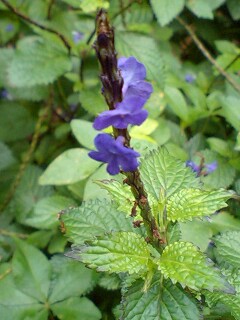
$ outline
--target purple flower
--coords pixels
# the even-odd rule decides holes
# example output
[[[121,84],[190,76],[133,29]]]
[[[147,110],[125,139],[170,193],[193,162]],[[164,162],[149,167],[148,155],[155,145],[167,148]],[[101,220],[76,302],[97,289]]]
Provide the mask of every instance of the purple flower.
[[[73,31],[72,33],[73,37],[73,40],[76,45],[78,43],[83,39],[84,35],[82,32],[77,31]]]
[[[103,133],[96,136],[94,142],[96,147],[99,151],[93,151],[89,152],[89,155],[92,159],[103,162],[108,163],[107,168],[108,174],[115,175],[119,173],[121,169],[125,171],[134,171],[138,166],[138,162],[136,158],[141,155],[137,152],[124,146],[124,137],[120,136],[115,140],[114,138],[107,134]]]
[[[115,110],[106,111],[102,113],[96,118],[93,127],[98,130],[101,130],[111,125],[119,129],[125,129],[129,124],[138,125],[142,124],[146,120],[148,113],[146,110],[142,110],[142,108],[150,96],[153,90],[151,84],[143,80],[146,76],[146,70],[143,64],[137,61],[133,56],[129,58],[120,58],[118,61],[118,68],[120,69],[124,82],[122,91],[123,95],[123,101],[115,105]]]
[[[189,83],[191,83],[195,81],[195,76],[194,76],[191,74],[186,74],[185,77],[185,81]]]
[[[6,33],[7,32],[9,32],[13,31],[14,27],[12,24],[8,24],[5,28]]]
[[[218,161],[215,161],[213,162],[205,165],[206,172],[207,170],[206,174],[209,174],[216,170],[218,165],[217,162]]]
[[[201,171],[201,167],[197,165],[197,164],[190,160],[186,161],[186,166],[191,168],[192,170],[193,171],[197,173],[197,175],[199,175]]]

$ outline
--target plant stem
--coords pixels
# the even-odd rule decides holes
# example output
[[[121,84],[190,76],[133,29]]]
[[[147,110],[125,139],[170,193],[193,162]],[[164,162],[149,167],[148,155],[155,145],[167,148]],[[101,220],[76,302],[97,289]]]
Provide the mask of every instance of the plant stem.
[[[0,0],[8,9],[23,20],[41,29],[49,32],[58,36],[63,43],[66,48],[67,48],[69,54],[71,50],[71,46],[67,40],[62,34],[55,30],[51,28],[45,26],[33,20],[29,17],[20,12],[9,3],[8,1],[4,0]]]
[[[202,53],[215,67],[219,72],[219,73],[223,75],[226,79],[236,90],[240,92],[240,85],[223,69],[217,62],[204,45],[193,30],[182,18],[178,17],[177,18],[178,22],[186,29],[189,34],[196,45]]]
[[[98,59],[101,65],[102,73],[100,77],[104,90],[103,94],[110,110],[114,110],[117,103],[122,101],[122,93],[123,79],[117,65],[117,55],[115,50],[114,37],[114,32],[109,23],[107,15],[104,10],[100,10],[97,16],[96,23],[97,39],[94,45]],[[122,172],[127,178],[125,181],[131,188],[133,194],[136,200],[136,202],[141,211],[141,215],[148,234],[149,241],[153,242],[156,246],[160,237],[160,236],[157,224],[151,210],[150,205],[148,200],[148,196],[146,192],[138,170],[131,172]],[[130,137],[127,129],[118,129],[113,127],[113,132],[115,139],[119,136],[123,136],[125,140],[124,146],[130,149]]]

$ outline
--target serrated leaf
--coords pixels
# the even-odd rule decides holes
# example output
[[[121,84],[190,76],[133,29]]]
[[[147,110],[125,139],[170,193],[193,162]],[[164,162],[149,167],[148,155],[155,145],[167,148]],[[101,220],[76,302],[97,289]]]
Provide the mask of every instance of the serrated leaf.
[[[167,24],[171,21],[183,10],[184,6],[185,0],[170,0],[172,1],[166,0],[151,0],[150,2],[157,19],[161,26],[163,26]]]
[[[163,87],[165,79],[164,70],[164,62],[161,53],[157,44],[152,38],[135,33],[125,32],[116,32],[116,47],[119,54],[128,57],[133,56],[137,59],[144,64],[147,70],[147,78],[154,81],[159,87]]]
[[[193,320],[198,320],[200,317],[200,313],[193,299],[188,296],[180,287],[171,283],[171,281],[164,281],[161,285],[160,280],[160,274],[156,274],[155,278],[147,292],[143,291],[144,282],[141,280],[136,281],[126,292],[123,296],[122,311],[122,319],[127,320],[141,320],[145,319],[152,320]]]
[[[95,306],[93,302],[88,299],[84,297],[83,298],[77,297],[72,297],[70,298],[54,304],[51,307],[53,311],[54,315],[56,315],[58,319],[65,320],[71,319],[78,320],[100,320],[101,318],[101,313],[97,307]]]
[[[236,267],[240,267],[240,231],[230,231],[222,234],[218,236],[214,237],[214,242],[216,246],[214,250],[217,260],[221,263]]]
[[[110,180],[106,180],[96,181],[94,182],[102,188],[108,191],[111,196],[112,199],[116,202],[118,206],[118,210],[122,211],[130,215],[135,201],[134,197],[131,191],[129,186],[123,185],[124,184],[112,179]]]
[[[85,263],[89,267],[97,270],[97,271],[114,273],[127,272],[130,274],[136,273],[139,275],[148,270],[148,264],[151,258],[150,253],[150,249],[144,238],[137,234],[132,232],[117,232],[93,241],[89,242],[89,244],[82,247],[74,247],[73,251],[74,257]]]
[[[46,302],[50,285],[50,279],[51,267],[49,262],[46,257],[38,250],[34,247],[18,239],[14,241],[16,241],[17,249],[14,254],[12,262],[12,267],[13,271],[14,281],[18,289],[28,295],[33,297],[39,301],[44,303]]]
[[[110,290],[116,290],[121,288],[121,281],[120,277],[116,274],[105,274],[103,273],[100,278],[98,282],[98,285],[105,289]]]
[[[53,270],[51,281],[51,288],[49,296],[49,302],[52,304],[69,298],[75,296],[79,296],[85,294],[92,289],[98,279],[98,275],[93,271],[87,268],[82,264],[77,261],[68,258],[63,256],[54,256],[51,261],[51,263]]]
[[[55,159],[47,168],[41,177],[40,176],[39,183],[42,185],[64,185],[73,183],[85,179],[96,170],[99,166],[99,162],[92,160],[88,155],[88,150],[81,148],[76,148],[74,149],[70,149],[64,152]]]
[[[219,270],[213,267],[213,263],[210,259],[206,259],[203,253],[197,249],[194,245],[188,242],[184,242],[176,242],[167,246],[164,250],[160,259],[161,260],[156,261],[164,277],[169,278],[175,283],[178,282],[183,286],[187,286],[195,290],[199,290],[206,289],[210,291],[217,290],[223,291],[229,293],[234,293],[234,290],[224,278],[219,271]]]
[[[215,304],[220,301],[230,309],[231,313],[234,317],[237,320],[239,320],[240,318],[240,298],[239,296],[223,294],[218,292],[211,292],[213,293],[207,292],[209,293],[206,293],[207,298],[207,302],[214,305]]]
[[[8,72],[11,85],[18,87],[30,87],[32,86],[51,83],[66,72],[71,70],[71,63],[70,59],[67,54],[64,50],[64,48],[55,47],[49,42],[44,42],[41,38],[35,37],[28,37],[21,41],[19,46],[14,55],[13,59],[10,64]]]
[[[157,150],[152,151],[145,156],[144,160],[142,160],[140,170],[142,179],[147,192],[151,194],[158,201],[162,192],[167,199],[176,192],[183,188],[199,187],[199,182],[195,175],[192,171],[185,167],[185,164],[181,161],[170,155],[166,149],[162,148]]]
[[[90,240],[97,236],[101,236],[107,232],[118,231],[133,231],[133,227],[131,221],[131,217],[127,218],[125,213],[117,210],[110,201],[102,201],[96,200],[83,203],[81,207],[68,210],[60,216],[60,220],[62,223],[67,237],[75,244],[82,244],[86,241]]]
[[[230,193],[224,190],[220,190],[206,191],[199,189],[183,189],[173,194],[168,200],[167,205],[167,219],[170,221],[179,221],[192,220],[193,217],[201,217],[210,215],[214,213],[218,210],[227,206],[225,201],[231,197]]]

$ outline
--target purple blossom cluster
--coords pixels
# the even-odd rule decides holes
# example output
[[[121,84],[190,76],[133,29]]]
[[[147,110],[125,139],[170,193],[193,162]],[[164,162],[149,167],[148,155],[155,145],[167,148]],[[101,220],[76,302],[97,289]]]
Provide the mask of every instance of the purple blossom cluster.
[[[145,66],[133,57],[127,58],[123,57],[118,60],[118,67],[121,72],[124,84],[123,83],[122,94],[123,98],[121,102],[115,104],[113,110],[105,111],[100,114],[95,120],[93,126],[97,130],[101,130],[110,126],[112,126],[118,129],[127,129],[128,125],[141,125],[146,120],[148,113],[143,107],[153,91],[151,84],[145,81],[146,73]],[[134,171],[138,166],[138,162],[136,158],[140,156],[137,152],[129,148],[124,145],[124,136],[119,136],[116,140],[108,134],[101,133],[96,137],[94,142],[98,151],[92,151],[88,154],[92,159],[103,162],[108,163],[107,170],[109,174],[114,175],[120,172],[121,169],[125,171]]]
[[[206,176],[207,175],[213,172],[217,169],[217,161],[211,162],[213,163],[206,164],[202,165],[204,166],[198,165],[194,162],[190,160],[189,160],[187,161],[186,162],[186,166],[191,168],[192,170],[192,171],[196,172],[196,174],[198,177],[202,175]]]

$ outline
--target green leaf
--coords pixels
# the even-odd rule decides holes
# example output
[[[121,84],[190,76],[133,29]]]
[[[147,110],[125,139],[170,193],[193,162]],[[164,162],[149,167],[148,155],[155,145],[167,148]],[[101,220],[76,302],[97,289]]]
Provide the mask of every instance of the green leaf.
[[[229,293],[234,293],[233,289],[223,277],[220,273],[219,270],[213,267],[213,263],[210,259],[206,259],[203,253],[197,249],[194,245],[188,242],[184,242],[176,242],[167,246],[164,250],[160,259],[161,260],[156,261],[164,277],[169,278],[175,283],[178,282],[184,287],[187,286],[195,290],[207,289],[208,291],[219,290]]]
[[[225,0],[213,0],[209,1],[203,0],[188,0],[187,5],[188,9],[190,10],[198,17],[210,19],[213,19],[213,13],[212,11],[214,10],[221,5],[221,4],[225,2]]]
[[[60,216],[60,220],[67,237],[75,244],[82,244],[86,241],[93,239],[94,237],[103,235],[107,232],[116,231],[133,231],[133,227],[131,221],[131,217],[127,218],[125,213],[119,211],[114,207],[112,202],[104,201],[94,200],[87,202],[83,203],[81,207],[67,210]]]
[[[163,87],[165,79],[164,70],[164,62],[162,58],[161,53],[157,44],[152,38],[135,33],[123,32],[116,32],[116,48],[120,55],[127,56],[133,56],[137,59],[144,64],[147,70],[147,78],[152,81],[156,83],[159,87]]]
[[[0,73],[0,87],[4,87],[6,85],[7,79],[7,69],[10,62],[13,56],[14,52],[15,51],[11,48],[0,48],[0,68],[1,72]]]
[[[201,217],[210,215],[222,208],[227,206],[225,201],[231,197],[230,193],[224,190],[214,191],[206,191],[198,189],[182,189],[174,194],[168,199],[167,206],[167,219],[170,221],[177,221],[192,220],[193,217]]]
[[[95,148],[94,143],[93,141],[97,134],[97,132],[93,127],[93,123],[85,120],[79,120],[75,119],[71,121],[71,128],[74,135],[78,141],[82,146],[87,148],[90,149],[90,150]]]
[[[147,192],[151,194],[156,200],[160,199],[163,192],[166,198],[168,198],[176,192],[183,188],[199,187],[199,182],[194,173],[190,169],[185,167],[185,164],[169,154],[167,150],[163,148],[157,150],[151,151],[144,159],[141,164],[140,170],[142,179]]]
[[[27,37],[20,41],[9,67],[9,80],[12,85],[18,87],[30,87],[32,86],[51,83],[59,77],[71,69],[71,62],[63,46],[54,46],[51,42],[44,42],[41,38],[35,37]]]
[[[239,0],[227,0],[227,6],[230,13],[233,19],[237,21],[238,20],[240,19],[240,4]]]
[[[86,298],[72,297],[68,299],[54,304],[51,307],[53,311],[54,315],[56,315],[58,319],[63,320],[67,320],[71,319],[78,320],[99,320],[103,317],[101,317],[101,313],[97,307],[93,304],[93,302]]]
[[[239,118],[240,110],[239,99],[238,97],[230,96],[222,96],[220,100],[223,108],[222,113],[221,111],[222,114],[226,119],[235,129],[239,131],[240,129],[240,116]]]
[[[98,285],[105,289],[110,290],[116,290],[121,288],[121,282],[122,282],[120,278],[117,274],[112,274],[102,273],[100,278],[98,282]]]
[[[51,261],[52,266],[53,270],[51,286],[51,290],[49,296],[49,302],[52,304],[56,302],[64,300],[74,296],[79,296],[88,293],[92,289],[95,284],[98,277],[96,273],[92,270],[88,269],[82,264],[75,260],[62,256],[54,256]]]
[[[88,155],[88,150],[81,148],[77,148],[73,149],[70,149],[64,152],[55,159],[47,168],[41,177],[40,176],[39,183],[42,185],[64,185],[73,183],[85,179],[99,167],[99,162],[92,160]]]
[[[144,284],[142,280],[136,281],[126,292],[123,296],[122,311],[122,319],[129,320],[141,320],[145,319],[152,320],[192,320],[196,320],[200,319],[200,313],[193,299],[185,293],[181,287],[177,285],[173,285],[170,280],[162,282],[163,284],[160,283],[160,274],[156,274],[150,288],[145,292],[143,289]]]
[[[101,94],[100,88],[99,86],[89,89],[85,89],[80,92],[80,97],[79,99],[82,106],[88,113],[95,116],[107,109],[107,106],[102,95]]]
[[[144,238],[137,234],[132,232],[117,232],[112,234],[106,235],[100,239],[89,242],[88,245],[81,247],[74,247],[73,251],[74,257],[85,263],[88,267],[96,269],[98,271],[104,272],[106,271],[112,273],[128,272],[130,274],[136,273],[139,275],[148,270],[148,264],[151,258],[150,253],[150,249]]]
[[[103,180],[101,181],[95,181],[95,183],[99,185],[102,188],[108,191],[111,196],[112,199],[117,202],[118,207],[117,207],[119,211],[122,211],[128,214],[131,214],[131,210],[132,210],[134,203],[135,200],[133,195],[129,186],[119,182],[115,180]]]
[[[157,19],[161,26],[163,26],[167,24],[173,20],[183,9],[184,8],[185,0],[170,0],[172,1],[164,0],[151,0],[150,2],[153,9],[155,16],[156,14]]]
[[[171,87],[166,87],[165,90],[166,97],[167,101],[174,112],[179,118],[187,122],[189,117],[188,114],[189,114],[188,107],[186,103],[185,99],[183,95],[180,91],[179,89]]]
[[[211,149],[212,150],[220,154],[221,156],[226,157],[231,157],[232,155],[232,151],[230,146],[226,140],[225,142],[225,140],[213,137],[209,138],[208,137],[207,141]]]
[[[41,176],[42,170],[35,166],[28,166],[22,178],[20,183],[17,188],[12,202],[12,207],[15,212],[17,220],[22,223],[25,223],[26,218],[30,215],[36,204],[39,200],[49,195],[53,192],[51,187],[45,187],[39,186],[38,181],[40,174]]]
[[[0,161],[0,171],[10,166],[15,163],[16,163],[16,160],[13,155],[11,151],[8,147],[7,145],[0,141],[0,155],[1,153]]]
[[[6,142],[10,142],[15,141],[22,139],[26,137],[32,133],[34,128],[34,123],[29,111],[19,104],[12,102],[0,102],[0,139]]]
[[[235,318],[237,320],[239,320],[240,318],[240,297],[238,294],[237,296],[233,295],[225,294],[217,292],[213,292],[213,293],[208,292],[206,295],[207,297],[207,302],[213,305],[220,301],[226,306],[230,309],[231,313]]]
[[[60,211],[66,209],[64,208],[72,207],[76,205],[76,202],[72,199],[63,196],[57,195],[56,195],[44,198],[37,202],[35,206],[34,211],[26,218],[25,223],[26,224],[39,229],[49,229],[51,230],[55,228],[59,225],[58,219],[58,215]]]
[[[219,263],[221,263],[236,267],[238,268],[240,264],[240,231],[229,231],[215,237],[214,238],[214,242],[216,246],[216,248],[214,248],[214,252],[216,256]]]
[[[36,299],[41,302],[45,303],[47,299],[50,285],[50,279],[51,267],[49,262],[45,256],[38,250],[34,247],[24,242],[25,241],[15,240],[17,247],[17,249],[14,254],[12,262],[12,267],[13,271],[14,281],[18,289]]]

